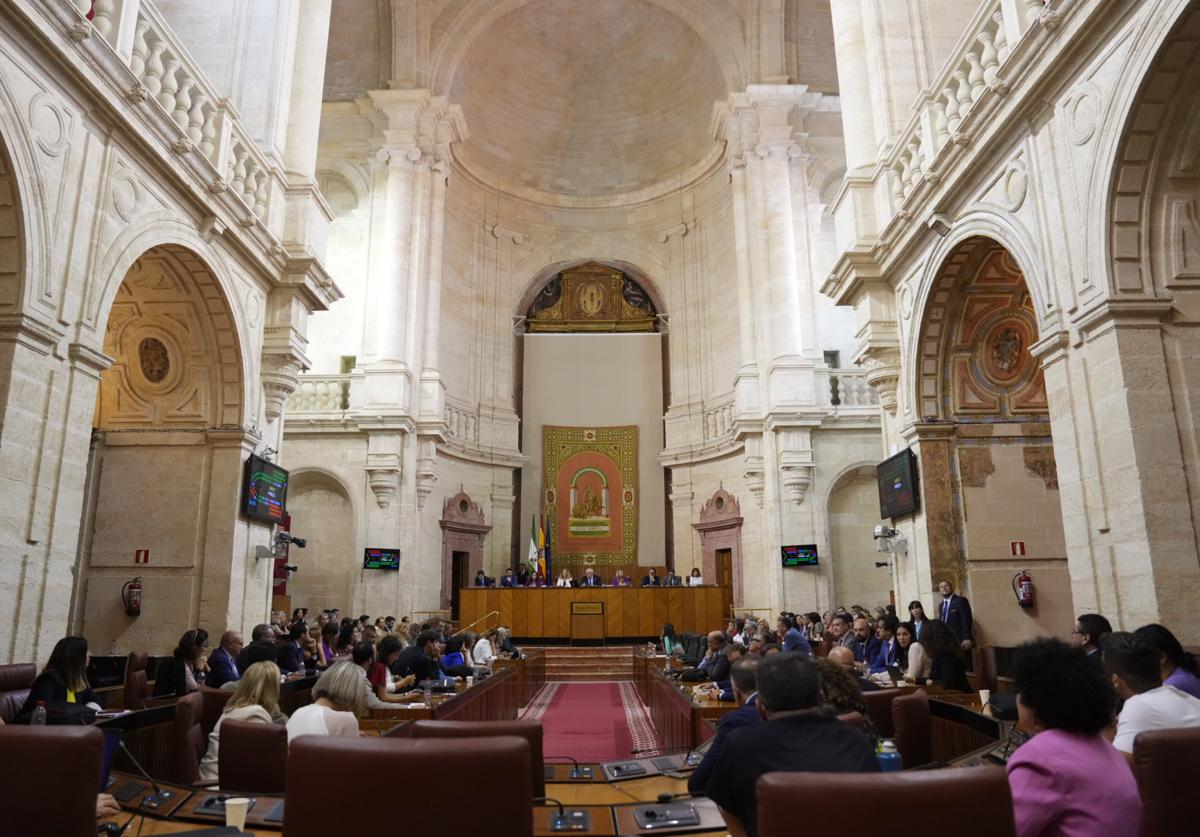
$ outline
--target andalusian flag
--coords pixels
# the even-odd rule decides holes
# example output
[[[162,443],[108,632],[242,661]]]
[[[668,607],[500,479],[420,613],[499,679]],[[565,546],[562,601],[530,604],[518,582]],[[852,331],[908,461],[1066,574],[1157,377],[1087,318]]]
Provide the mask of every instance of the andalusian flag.
[[[538,573],[548,582],[550,581],[545,553],[545,533],[541,526],[537,527],[537,542],[539,559],[538,562]]]
[[[531,514],[531,538],[527,562],[530,572],[536,575],[539,568],[539,553],[537,541],[537,531],[536,516]]]

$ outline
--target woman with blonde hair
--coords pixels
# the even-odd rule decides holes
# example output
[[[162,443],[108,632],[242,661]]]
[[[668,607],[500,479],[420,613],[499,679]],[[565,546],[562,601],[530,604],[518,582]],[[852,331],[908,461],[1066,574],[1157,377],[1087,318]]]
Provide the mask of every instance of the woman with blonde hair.
[[[329,735],[355,737],[359,736],[358,716],[364,714],[366,707],[366,691],[363,687],[362,669],[350,661],[342,661],[335,664],[321,674],[311,692],[313,703],[298,709],[293,713],[287,724],[289,743],[302,735]]]
[[[209,736],[208,747],[199,767],[201,782],[213,782],[218,780],[218,764],[220,733],[223,721],[227,719],[260,723],[272,723],[274,715],[279,713],[278,701],[280,693],[281,672],[277,665],[271,662],[259,662],[248,666]]]

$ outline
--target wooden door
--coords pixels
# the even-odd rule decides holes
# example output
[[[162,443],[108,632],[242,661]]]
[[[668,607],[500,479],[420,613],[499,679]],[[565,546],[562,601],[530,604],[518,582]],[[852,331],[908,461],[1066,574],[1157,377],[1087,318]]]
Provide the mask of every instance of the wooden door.
[[[733,556],[731,548],[715,549],[716,564],[719,576],[718,582],[722,591],[722,619],[728,619],[731,614],[729,609],[733,602]]]
[[[453,551],[451,555],[451,590],[450,594],[451,602],[452,619],[456,621],[460,619],[460,590],[465,587],[469,579],[469,553],[464,551]]]

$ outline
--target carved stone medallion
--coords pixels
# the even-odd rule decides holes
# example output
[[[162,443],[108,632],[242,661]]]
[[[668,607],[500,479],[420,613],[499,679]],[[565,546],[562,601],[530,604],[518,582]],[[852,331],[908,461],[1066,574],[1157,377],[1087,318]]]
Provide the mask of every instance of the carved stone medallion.
[[[140,342],[138,348],[138,357],[141,371],[146,380],[155,384],[161,383],[167,376],[170,370],[170,360],[166,346],[156,338],[147,337]]]

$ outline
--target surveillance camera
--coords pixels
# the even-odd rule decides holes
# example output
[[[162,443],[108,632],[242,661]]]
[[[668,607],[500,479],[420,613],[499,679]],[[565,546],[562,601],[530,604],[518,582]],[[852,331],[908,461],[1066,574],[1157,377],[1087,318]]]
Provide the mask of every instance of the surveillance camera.
[[[875,540],[891,538],[899,534],[896,530],[881,524],[874,527],[873,536]]]
[[[297,572],[298,572],[298,566],[292,565],[286,565],[282,568],[289,574],[289,576]]]
[[[291,533],[286,531],[280,531],[276,537],[277,541],[284,544],[293,545],[302,549],[306,547],[306,540],[302,538],[296,537]]]

